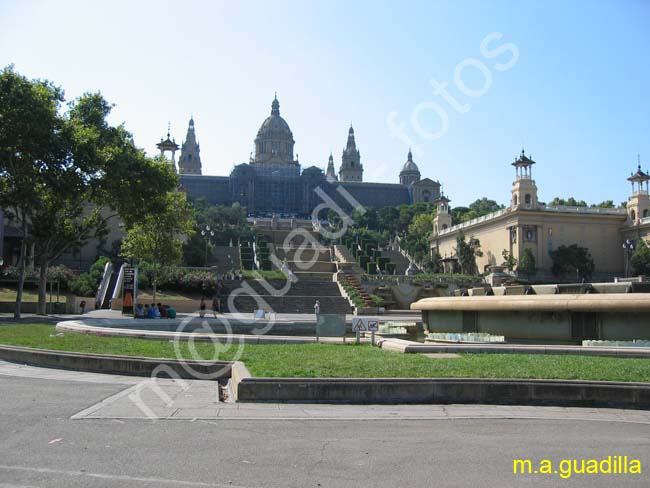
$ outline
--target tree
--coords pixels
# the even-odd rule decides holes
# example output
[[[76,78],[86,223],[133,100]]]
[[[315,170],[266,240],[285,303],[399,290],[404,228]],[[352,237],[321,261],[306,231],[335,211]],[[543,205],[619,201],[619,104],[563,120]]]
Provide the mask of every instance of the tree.
[[[614,204],[613,200],[607,200],[597,204],[590,205],[593,207],[604,208],[615,208],[615,204]]]
[[[552,273],[556,276],[561,277],[577,275],[577,278],[587,278],[591,276],[595,267],[593,259],[590,254],[589,249],[573,244],[569,246],[563,245],[550,253],[553,262],[552,269]]]
[[[505,266],[508,270],[512,271],[517,265],[517,259],[513,256],[511,252],[505,249],[503,249],[502,254],[504,261],[501,266]]]
[[[12,65],[0,71],[0,205],[18,225],[22,233],[19,273],[14,317],[20,318],[28,246],[32,242],[31,231],[33,211],[39,200],[36,189],[46,184],[47,180],[44,176],[55,174],[59,168],[54,167],[59,163],[57,156],[58,148],[55,136],[60,130],[60,122],[57,116],[58,109],[63,100],[63,91],[49,82],[37,80],[31,81],[15,72]]]
[[[461,269],[461,273],[466,274],[478,274],[478,271],[476,263],[476,257],[480,257],[484,255],[480,249],[481,245],[479,239],[471,238],[467,242],[465,236],[461,231],[456,239],[456,245],[455,252]]]
[[[2,188],[1,207],[10,209],[23,231],[23,248],[21,266],[25,264],[25,249],[28,242],[33,246],[35,257],[40,267],[38,313],[46,314],[47,270],[51,262],[71,248],[83,246],[90,238],[99,238],[105,234],[108,220],[119,214],[128,226],[160,207],[160,197],[178,184],[168,164],[148,159],[133,143],[132,137],[122,126],[112,127],[106,121],[112,107],[99,93],[84,95],[69,105],[67,113],[58,111],[64,99],[62,90],[47,82],[27,80],[8,67],[0,75],[0,118],[3,122],[0,137],[0,184]],[[19,281],[15,316],[19,316],[24,271]],[[39,120],[31,120],[35,113]]]
[[[582,200],[578,201],[573,197],[569,197],[567,200],[557,197],[555,197],[548,205],[552,207],[563,206],[584,207],[588,206],[586,202]]]
[[[413,218],[412,222],[409,226],[408,231],[409,234],[415,234],[415,235],[428,237],[431,233],[433,229],[433,222],[434,214],[426,213],[421,213],[423,214],[418,214]]]
[[[636,242],[636,247],[630,259],[630,262],[634,275],[650,275],[650,246],[642,239],[638,239]]]
[[[155,213],[148,214],[142,221],[137,223],[127,231],[127,234],[122,243],[122,255],[127,258],[134,259],[145,262],[150,268],[153,288],[153,299],[155,303],[157,286],[161,273],[167,268],[180,262],[182,255],[182,244],[181,235],[190,236],[194,231],[193,210],[187,201],[184,192],[170,192],[165,195],[165,206]]]
[[[530,279],[530,277],[536,273],[536,262],[534,254],[530,248],[526,247],[523,251],[519,263],[517,267],[517,271],[526,274],[527,278]]]
[[[495,201],[484,197],[474,201],[467,207],[463,207],[461,206],[453,208],[451,212],[452,216],[452,224],[454,225],[495,212],[504,208],[504,206],[499,204]]]

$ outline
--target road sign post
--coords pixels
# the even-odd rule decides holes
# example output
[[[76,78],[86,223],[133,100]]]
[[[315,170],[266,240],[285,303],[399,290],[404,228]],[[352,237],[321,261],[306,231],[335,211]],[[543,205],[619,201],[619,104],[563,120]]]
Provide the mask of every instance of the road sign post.
[[[374,346],[375,344],[375,334],[378,330],[378,320],[368,320],[367,324],[367,328],[371,333],[371,345]]]
[[[357,318],[354,318],[352,323],[353,327],[353,330],[356,334],[356,343],[359,344],[360,342],[360,337],[361,331],[367,330],[366,329],[365,319],[359,317],[355,317]]]

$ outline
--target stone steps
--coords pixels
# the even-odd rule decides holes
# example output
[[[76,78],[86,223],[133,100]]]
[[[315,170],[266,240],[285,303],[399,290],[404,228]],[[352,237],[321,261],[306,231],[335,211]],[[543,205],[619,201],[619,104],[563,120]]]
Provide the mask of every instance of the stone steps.
[[[228,300],[223,303],[223,306],[227,307],[229,312],[250,313],[257,309],[263,309],[268,312],[283,313],[292,313],[309,314],[314,313],[314,305],[317,299],[320,303],[320,309],[321,313],[338,313],[347,314],[351,313],[351,309],[346,299],[342,297],[324,296],[316,296],[302,297],[292,296],[276,297],[268,295],[264,296],[259,296],[239,295],[234,298],[233,307],[228,306]]]
[[[340,297],[340,291],[337,284],[332,281],[328,282],[311,280],[300,280],[294,283],[285,291],[285,281],[273,280],[268,281],[268,289],[263,285],[261,281],[255,280],[245,280],[246,287],[250,287],[256,293],[263,296],[267,295],[304,296],[331,296]]]
[[[390,261],[396,265],[395,272],[396,275],[405,275],[406,271],[409,266],[409,260],[405,257],[398,251],[388,250],[382,251],[382,257],[390,258]]]

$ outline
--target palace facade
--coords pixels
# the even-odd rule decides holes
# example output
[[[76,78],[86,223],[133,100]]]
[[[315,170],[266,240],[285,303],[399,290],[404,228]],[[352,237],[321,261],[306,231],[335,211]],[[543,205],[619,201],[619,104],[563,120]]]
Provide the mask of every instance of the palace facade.
[[[552,265],[551,252],[560,246],[576,244],[589,250],[596,266],[594,278],[606,279],[629,274],[629,258],[638,240],[650,238],[650,198],[648,192],[649,175],[641,170],[640,161],[637,170],[628,179],[632,186],[632,193],[627,202],[626,208],[613,208],[549,206],[539,202],[537,185],[532,176],[532,166],[537,163],[523,152],[512,164],[517,174],[511,188],[510,204],[505,208],[491,214],[452,226],[448,199],[444,195],[439,202],[430,240],[432,254],[438,251],[449,271],[456,263],[456,238],[462,233],[468,239],[479,239],[483,256],[476,259],[479,272],[487,271],[489,267],[503,263],[502,251],[506,250],[519,262],[526,248],[532,251],[538,271],[536,278],[553,279],[551,272]]]
[[[313,165],[302,169],[294,148],[295,141],[289,125],[280,114],[280,105],[277,96],[272,102],[270,115],[263,121],[254,139],[255,153],[247,162],[235,165],[229,176],[202,175],[202,166],[193,117],[190,121],[185,140],[180,147],[168,136],[157,145],[162,154],[171,153],[170,163],[176,168],[175,153],[180,149],[177,171],[180,175],[181,187],[192,198],[201,198],[212,204],[230,205],[237,202],[252,213],[279,213],[297,215],[309,215],[315,207],[323,203],[323,194],[328,195],[344,210],[348,210],[355,201],[365,207],[380,207],[423,202],[437,202],[440,196],[440,182],[422,177],[410,151],[400,172],[398,183],[370,183],[363,180],[364,169],[352,126],[348,129],[347,140],[341,158],[338,174],[335,169],[334,158],[330,153],[326,168]]]

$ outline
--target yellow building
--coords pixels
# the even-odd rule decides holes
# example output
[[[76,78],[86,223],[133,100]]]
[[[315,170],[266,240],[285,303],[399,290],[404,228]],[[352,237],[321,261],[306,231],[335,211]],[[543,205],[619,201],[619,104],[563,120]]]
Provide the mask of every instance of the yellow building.
[[[457,225],[452,226],[448,199],[444,198],[438,203],[438,211],[433,224],[433,232],[430,238],[432,253],[438,251],[449,272],[456,256],[456,239],[462,232],[468,240],[479,239],[483,256],[476,259],[479,272],[486,271],[489,266],[503,264],[502,252],[506,250],[519,261],[525,248],[529,248],[534,255],[538,272],[536,279],[551,279],[552,260],[549,253],[562,245],[576,244],[589,249],[595,264],[594,279],[608,279],[626,274],[629,257],[637,239],[650,237],[650,198],[648,194],[648,183],[650,176],[642,171],[639,164],[637,172],[628,178],[632,185],[632,194],[627,201],[627,208],[596,208],[590,207],[548,206],[539,202],[536,182],[532,177],[532,166],[536,163],[523,152],[512,164],[515,168],[516,178],[512,185],[510,204],[507,208]]]

